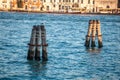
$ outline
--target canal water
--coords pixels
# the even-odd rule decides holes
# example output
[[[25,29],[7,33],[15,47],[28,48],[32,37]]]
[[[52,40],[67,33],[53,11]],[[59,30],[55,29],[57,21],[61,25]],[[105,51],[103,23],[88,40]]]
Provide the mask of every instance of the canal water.
[[[19,13],[11,12],[13,13],[5,12],[0,12],[0,80],[120,80],[120,16],[116,15],[89,15],[61,14],[51,14],[29,13]],[[30,38],[32,27],[34,25],[38,25],[42,23],[44,23],[47,33],[47,42],[49,45],[47,49],[48,53],[48,59],[50,59],[46,62],[38,61],[29,61],[25,58],[27,57],[28,45]],[[101,26],[103,42],[103,48],[99,49],[91,50],[86,49],[84,46],[85,41],[85,37],[87,33],[88,27],[88,23],[90,19],[97,19],[101,21]],[[97,40],[96,43],[97,45]]]

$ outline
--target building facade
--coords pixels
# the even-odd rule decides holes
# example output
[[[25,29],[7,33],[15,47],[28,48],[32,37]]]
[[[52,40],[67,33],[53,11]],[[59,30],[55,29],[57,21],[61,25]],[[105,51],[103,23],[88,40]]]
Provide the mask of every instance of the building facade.
[[[41,9],[42,4],[41,6],[41,0],[24,0],[24,4],[23,7],[25,10],[32,11],[40,11]]]
[[[17,9],[17,0],[11,0],[11,9]]]
[[[117,9],[118,1],[119,0],[42,0],[42,5],[43,5],[42,9],[43,11],[52,12],[74,12],[89,13],[113,13],[117,12],[115,10]]]
[[[7,10],[11,8],[11,0],[0,0],[0,9],[3,10]]]
[[[44,11],[55,12],[84,12],[82,11],[87,12],[85,11],[89,12],[92,12],[93,11],[93,7],[94,3],[93,5],[93,0],[42,0],[43,6],[42,10]]]
[[[18,10],[31,11],[40,11],[41,7],[41,0],[13,0],[11,1],[12,5],[12,10]]]
[[[100,12],[107,13],[115,13],[117,9],[118,0],[95,0],[95,3],[94,12],[102,13]]]
[[[0,0],[0,9],[7,10],[17,10],[32,11],[36,11],[51,12],[73,12],[88,13],[115,13],[117,12],[117,8],[120,7],[120,0]]]

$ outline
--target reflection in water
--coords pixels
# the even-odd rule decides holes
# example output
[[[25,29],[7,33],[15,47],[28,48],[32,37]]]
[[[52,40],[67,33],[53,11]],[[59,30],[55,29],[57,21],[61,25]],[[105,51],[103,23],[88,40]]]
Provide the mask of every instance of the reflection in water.
[[[42,62],[36,61],[28,61],[29,67],[29,71],[33,72],[31,74],[33,75],[30,77],[36,76],[36,77],[40,76],[40,73],[44,73],[44,75],[47,68],[46,67],[47,61],[40,61]]]
[[[86,51],[90,53],[97,54],[95,53],[100,53],[102,48],[86,48]]]
[[[114,15],[116,16],[110,15],[94,15],[90,16],[90,15],[85,16],[81,15],[62,15],[56,14],[58,15],[48,14],[39,14],[35,13],[31,14],[23,13],[16,13],[0,12],[0,66],[0,76],[1,80],[55,80],[120,80],[120,54],[119,56],[120,50],[120,44],[119,46],[120,40],[120,36],[119,38],[120,32],[119,33],[120,27],[120,16]],[[46,25],[47,35],[47,42],[50,44],[48,48],[49,53],[49,61],[44,63],[45,62],[29,61],[24,61],[26,60],[25,56],[27,55],[27,49],[28,51],[27,43],[29,42],[32,26],[40,23],[44,23],[44,21],[46,22],[45,27]],[[88,21],[92,19],[99,19],[101,22],[101,29],[103,36],[104,47],[101,49],[85,49],[84,45],[85,37],[88,27]]]

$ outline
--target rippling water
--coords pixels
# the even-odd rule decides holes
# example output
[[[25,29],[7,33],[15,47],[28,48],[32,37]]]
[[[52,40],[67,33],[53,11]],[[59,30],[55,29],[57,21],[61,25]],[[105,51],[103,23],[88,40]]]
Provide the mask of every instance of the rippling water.
[[[0,80],[120,80],[120,16],[114,15],[71,15],[73,14],[68,15],[64,14],[65,15],[59,14],[52,14],[22,13],[14,13],[0,12]],[[50,59],[46,62],[31,61],[27,61],[26,59],[28,48],[27,43],[30,43],[29,42],[32,26],[36,24],[42,24],[40,23],[44,23],[47,31],[47,43],[49,44],[48,49],[48,59]],[[87,50],[84,46],[85,39],[85,35],[87,34],[88,25],[88,21],[91,19],[99,19],[101,22],[102,35],[103,39],[103,43],[104,47],[101,49],[94,51]]]

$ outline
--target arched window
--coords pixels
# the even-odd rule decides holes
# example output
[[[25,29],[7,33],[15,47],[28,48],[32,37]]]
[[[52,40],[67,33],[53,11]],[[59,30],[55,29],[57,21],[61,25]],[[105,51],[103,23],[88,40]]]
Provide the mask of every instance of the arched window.
[[[83,0],[81,0],[82,5],[83,4]]]
[[[17,7],[19,8],[23,8],[23,4],[22,0],[17,0]]]
[[[46,6],[47,11],[49,11],[49,6]]]
[[[7,0],[3,0],[2,3],[7,3]]]
[[[72,7],[76,7],[76,8],[80,6],[76,3],[72,5]]]
[[[27,10],[27,5],[25,5],[25,9]]]
[[[106,8],[110,8],[109,4],[108,6],[107,4]]]
[[[90,0],[88,0],[88,4],[90,4]]]

